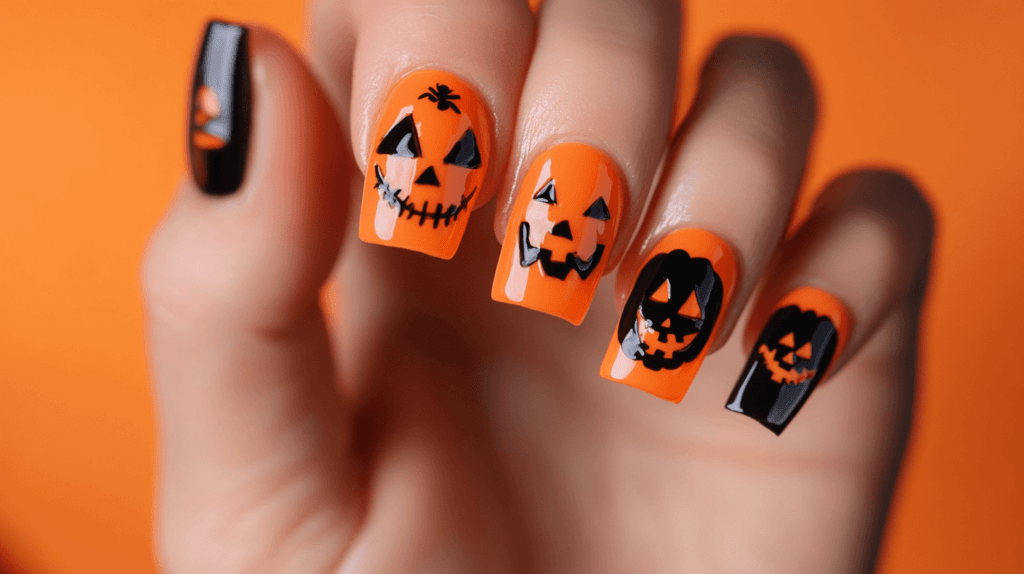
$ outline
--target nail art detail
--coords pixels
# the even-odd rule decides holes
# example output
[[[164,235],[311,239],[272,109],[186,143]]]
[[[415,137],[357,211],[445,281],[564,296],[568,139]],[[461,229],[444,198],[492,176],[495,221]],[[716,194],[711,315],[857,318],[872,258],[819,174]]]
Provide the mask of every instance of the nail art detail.
[[[778,435],[786,428],[825,374],[832,360],[841,353],[851,326],[850,314],[836,298],[822,290],[810,287],[800,287],[791,292],[780,301],[762,333],[726,405],[729,410],[747,415]]]
[[[622,183],[615,166],[604,154],[589,146],[576,143],[564,143],[549,149],[537,158],[525,176],[510,217],[492,289],[492,298],[497,301],[515,304],[563,318],[578,326],[586,315],[607,261],[607,254],[615,239],[622,209]]]
[[[601,377],[630,385],[672,402],[680,402],[697,372],[717,331],[721,314],[728,308],[735,282],[735,261],[727,244],[715,235],[701,229],[683,229],[675,232],[658,243],[640,272],[624,308],[617,330],[610,343],[601,368]]]
[[[195,71],[193,86],[189,136],[190,159],[193,177],[198,185],[207,193],[217,195],[231,194],[240,187],[245,173],[250,132],[251,94],[247,32],[246,28],[225,22],[211,21],[207,26]]]
[[[456,252],[485,176],[491,149],[491,137],[487,112],[482,101],[465,81],[451,74],[434,70],[421,70],[405,76],[393,90],[382,112],[373,140],[376,147],[370,155],[361,208],[359,235],[363,241],[419,251],[439,258],[450,259]]]

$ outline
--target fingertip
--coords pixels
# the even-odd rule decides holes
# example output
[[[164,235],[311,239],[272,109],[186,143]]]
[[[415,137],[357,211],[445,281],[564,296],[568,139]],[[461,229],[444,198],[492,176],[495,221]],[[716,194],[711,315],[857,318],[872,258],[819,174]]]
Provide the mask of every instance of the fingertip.
[[[887,319],[900,314],[908,302],[915,312],[919,308],[929,262],[934,221],[929,205],[917,187],[903,174],[882,170],[861,170],[840,175],[824,189],[809,217],[792,238],[783,244],[766,276],[745,332],[744,344],[750,356],[725,408],[751,417],[778,434],[795,417],[812,391],[861,353],[866,344],[880,334]],[[889,361],[897,349],[905,349],[901,341],[892,341],[882,356]],[[912,338],[912,330],[903,330],[903,337]]]

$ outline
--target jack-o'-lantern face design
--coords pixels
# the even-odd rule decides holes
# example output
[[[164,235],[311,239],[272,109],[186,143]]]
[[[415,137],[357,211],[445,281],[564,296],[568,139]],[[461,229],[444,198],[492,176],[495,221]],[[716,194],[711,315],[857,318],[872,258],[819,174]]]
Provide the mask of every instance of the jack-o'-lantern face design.
[[[539,263],[541,275],[564,281],[572,271],[582,280],[586,280],[602,259],[607,246],[603,241],[609,230],[605,222],[612,218],[604,195],[599,195],[591,202],[588,193],[563,193],[560,202],[556,178],[552,177],[533,196],[524,221],[518,225],[519,266],[526,268]],[[535,246],[530,236],[540,237]]]
[[[489,135],[482,106],[470,88],[459,79],[449,74],[429,71],[410,74],[396,87],[380,121],[369,160],[359,234],[366,241],[408,248],[450,259],[458,245],[481,185],[490,150]]]
[[[841,351],[841,345],[848,335],[850,324],[849,314],[837,299],[824,291],[810,287],[799,287],[781,301],[762,332],[726,405],[727,409],[747,415],[778,434],[787,426],[825,374],[834,356]]]
[[[189,121],[189,158],[195,182],[207,193],[221,195],[233,193],[241,186],[245,173],[250,136],[251,90],[249,67],[248,32],[244,27],[224,22],[212,21],[208,24],[194,75],[191,110]]]
[[[653,257],[642,270],[623,312],[618,334],[623,355],[640,362],[649,370],[675,369],[699,356],[709,338],[721,309],[723,292],[721,280],[707,259],[690,257],[686,251],[679,249]]]
[[[674,231],[656,243],[637,276],[634,286],[623,308],[616,331],[610,339],[600,371],[602,377],[629,385],[669,401],[680,402],[700,368],[711,342],[716,336],[718,320],[728,307],[736,280],[736,264],[729,245],[714,234],[698,228],[682,228]]]
[[[476,186],[467,190],[465,183],[469,178],[469,173],[462,170],[477,170],[481,165],[481,158],[475,134],[471,127],[467,127],[450,145],[421,145],[419,134],[424,125],[416,119],[427,121],[435,118],[438,113],[461,114],[453,101],[461,97],[457,94],[453,94],[448,86],[438,84],[436,90],[432,87],[420,97],[430,99],[431,105],[415,106],[410,110],[402,109],[401,116],[376,147],[374,166],[376,181],[375,187],[380,191],[382,201],[388,204],[399,220],[403,218],[421,227],[428,223],[435,230],[442,224],[447,227],[457,220],[477,191]],[[389,182],[381,166],[389,166],[389,162],[396,172],[416,174],[410,185],[407,178],[392,178],[399,181]],[[452,185],[442,185],[439,171],[444,180]],[[442,138],[433,138],[435,144]],[[405,189],[398,187],[405,182]]]
[[[212,133],[211,128],[220,117],[222,113],[222,107],[217,92],[208,86],[202,85],[196,91],[193,117],[194,129],[192,136],[193,146],[205,150],[220,150],[227,144],[226,139]]]
[[[539,154],[524,177],[510,215],[492,291],[495,300],[516,304],[558,316],[578,325],[586,314],[612,248],[622,210],[622,182],[612,161],[600,151],[586,144],[569,142],[559,144]]]
[[[812,311],[801,312],[795,307],[790,307],[779,312],[785,311],[787,318],[777,328],[776,333],[758,346],[757,351],[760,355],[774,382],[784,384],[798,384],[814,378],[826,344],[830,342],[834,345],[834,329],[830,320],[819,316]]]

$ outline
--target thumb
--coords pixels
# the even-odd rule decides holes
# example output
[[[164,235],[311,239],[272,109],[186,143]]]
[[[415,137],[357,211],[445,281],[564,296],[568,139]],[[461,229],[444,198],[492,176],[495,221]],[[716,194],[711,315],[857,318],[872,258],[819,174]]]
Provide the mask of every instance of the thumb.
[[[172,207],[150,242],[141,273],[147,313],[148,350],[160,424],[161,457],[157,524],[159,551],[168,572],[272,571],[291,568],[326,572],[353,533],[359,494],[347,444],[349,417],[336,387],[328,334],[318,306],[318,292],[340,251],[352,157],[327,99],[302,60],[285,41],[269,31],[213,21],[207,29],[197,63],[189,132],[192,178],[182,183]],[[303,548],[302,556],[287,549]]]

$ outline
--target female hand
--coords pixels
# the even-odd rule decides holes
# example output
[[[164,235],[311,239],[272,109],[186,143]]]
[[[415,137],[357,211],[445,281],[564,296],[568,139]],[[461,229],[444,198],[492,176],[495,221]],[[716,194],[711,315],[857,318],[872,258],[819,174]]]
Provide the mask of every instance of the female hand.
[[[913,399],[917,324],[931,249],[931,211],[911,182],[894,172],[856,171],[840,175],[822,191],[808,219],[784,238],[816,119],[813,86],[797,53],[776,39],[737,36],[721,41],[705,65],[696,102],[680,132],[670,139],[681,17],[676,0],[547,0],[536,17],[521,0],[321,0],[312,5],[309,61],[269,30],[220,23],[210,27],[200,54],[189,133],[192,167],[150,245],[143,267],[150,360],[161,424],[157,551],[166,572],[862,572],[872,570],[908,430]],[[332,293],[340,308],[328,323],[319,309],[320,291],[333,269]],[[520,306],[562,316],[580,327]]]

